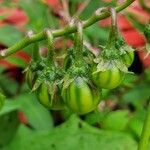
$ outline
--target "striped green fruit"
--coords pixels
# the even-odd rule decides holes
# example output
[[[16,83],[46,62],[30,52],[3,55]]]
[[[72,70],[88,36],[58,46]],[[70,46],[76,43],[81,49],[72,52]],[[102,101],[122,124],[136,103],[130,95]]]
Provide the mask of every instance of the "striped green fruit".
[[[45,107],[52,110],[61,110],[65,108],[65,105],[61,97],[61,95],[59,91],[56,93],[53,100],[52,101],[51,96],[48,90],[49,87],[44,83],[42,83],[37,89],[37,97],[39,102]]]
[[[88,113],[92,111],[96,108],[99,103],[100,99],[100,94],[99,90],[95,89],[88,84],[83,78],[79,77],[76,77],[73,82],[71,82],[69,86],[65,89],[62,90],[62,96],[65,103],[71,111],[72,111],[78,114],[84,114]]]
[[[95,85],[96,85],[100,88],[109,89],[113,89],[120,85],[120,84],[122,81],[124,77],[125,73],[120,70],[116,67],[115,66],[110,69],[105,71],[102,71],[92,74],[93,81]]]
[[[130,67],[134,60],[134,52],[132,51],[130,52],[126,52],[126,54],[124,54],[122,58],[124,62],[127,67]]]

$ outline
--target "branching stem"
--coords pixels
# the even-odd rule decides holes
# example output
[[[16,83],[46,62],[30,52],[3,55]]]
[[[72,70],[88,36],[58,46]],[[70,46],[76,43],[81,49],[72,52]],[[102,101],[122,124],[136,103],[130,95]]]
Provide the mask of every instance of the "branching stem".
[[[31,38],[27,37],[26,37],[12,46],[7,49],[2,50],[0,53],[0,59],[5,58],[14,53],[15,53],[20,50],[26,47],[30,44],[36,42],[46,39],[46,36],[44,31],[41,32],[32,36]],[[82,22],[83,26],[83,28],[89,27],[90,26],[98,21],[106,18],[110,16],[110,13],[108,12],[104,12],[99,14],[95,13],[88,19]],[[62,36],[73,33],[77,31],[77,27],[74,25],[71,26],[69,25],[61,29],[54,30],[52,33],[54,38]],[[115,8],[117,13],[118,12],[119,12],[127,7],[135,1],[136,0],[126,0],[126,2],[125,2],[121,5]]]

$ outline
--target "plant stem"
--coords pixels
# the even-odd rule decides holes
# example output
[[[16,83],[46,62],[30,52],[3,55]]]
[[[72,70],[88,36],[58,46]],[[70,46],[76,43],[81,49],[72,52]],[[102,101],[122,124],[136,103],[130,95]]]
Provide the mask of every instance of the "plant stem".
[[[51,30],[46,29],[45,33],[46,33],[48,45],[47,59],[47,64],[52,67],[54,63],[53,57],[54,55],[54,51],[53,53],[54,49],[54,40],[53,35]]]
[[[118,35],[117,20],[116,10],[114,8],[110,8],[110,11],[109,9],[111,16],[111,26],[109,35],[108,44],[107,48],[109,48],[113,46],[116,41],[116,39]]]
[[[77,21],[76,25],[77,27],[77,31],[75,35],[75,51],[76,53],[75,58],[77,62],[78,60],[81,61],[82,60],[82,56],[83,42],[83,27],[82,22],[78,21]]]
[[[34,61],[36,61],[40,59],[39,50],[39,46],[38,42],[34,42],[36,43],[33,43],[32,50],[32,57]]]
[[[4,58],[22,49],[32,43],[46,39],[46,35],[45,35],[44,31],[43,31],[39,33],[34,35],[33,36],[29,38],[30,37],[26,37],[12,46],[7,49],[2,50],[0,53],[0,59]],[[98,21],[106,18],[110,16],[110,13],[108,12],[103,12],[105,13],[101,13],[99,14],[95,13],[88,19],[82,22],[83,24],[83,28],[85,28],[89,26],[90,26]],[[61,29],[54,30],[52,33],[54,38],[59,37],[64,35],[73,33],[77,31],[77,29],[75,25],[71,26],[69,25]],[[136,0],[126,0],[126,2],[125,2],[121,5],[117,7],[116,8],[116,12],[119,12],[127,7]]]
[[[148,148],[149,141],[150,137],[150,101],[149,104],[146,117],[144,122],[144,126],[143,127],[141,136],[138,148],[138,150],[147,150]]]

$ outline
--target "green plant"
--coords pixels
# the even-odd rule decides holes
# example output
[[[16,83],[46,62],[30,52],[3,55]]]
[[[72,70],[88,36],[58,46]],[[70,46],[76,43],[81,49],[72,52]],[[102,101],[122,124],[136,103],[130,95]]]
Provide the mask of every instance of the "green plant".
[[[7,16],[0,16],[0,25],[1,21],[5,23],[10,22],[11,25],[0,27],[0,42],[5,45],[0,46],[3,50],[0,51],[0,59],[4,59],[20,67],[17,71],[22,72],[25,68],[25,77],[27,82],[17,74],[10,78],[10,73],[13,69],[7,70],[3,67],[0,67],[0,91],[6,95],[5,105],[3,105],[4,101],[4,96],[0,94],[0,108],[3,106],[0,112],[0,149],[15,150],[18,146],[21,150],[28,149],[63,149],[67,150],[72,149],[104,149],[125,150],[123,149],[135,150],[139,142],[139,150],[144,150],[148,147],[149,131],[149,115],[146,116],[146,121],[144,122],[146,111],[146,102],[150,95],[149,85],[150,81],[149,76],[149,69],[143,72],[139,75],[131,73],[133,67],[131,64],[135,65],[134,57],[137,62],[136,51],[127,44],[118,31],[116,13],[128,7],[135,0],[128,0],[119,4],[117,1],[107,2],[97,0],[93,1],[87,0],[82,1],[74,0],[51,1],[55,8],[47,6],[48,1],[25,0],[20,0],[19,6],[13,4],[13,9],[18,8],[19,12],[22,8],[28,15],[29,21],[25,28],[19,30],[11,26],[16,21],[11,22]],[[107,38],[108,28],[100,28],[98,24],[93,24],[108,17],[111,16],[112,20],[108,41]],[[18,51],[22,49],[30,55],[31,59],[29,63],[18,59]],[[143,31],[143,25],[136,23],[138,22],[129,12],[124,14],[120,14],[118,18],[123,15],[129,19],[134,20],[135,27]],[[31,28],[34,32],[30,31],[22,41],[22,32]],[[144,35],[147,39],[146,49],[149,50],[149,31]],[[2,5],[11,7],[12,2],[7,1]],[[142,7],[148,11],[147,6],[143,5],[143,1],[141,0]],[[87,20],[81,21],[83,18],[88,18]],[[59,2],[63,5],[59,8]],[[98,8],[99,5],[105,8]],[[72,20],[71,18],[72,13],[74,15]],[[129,30],[124,29],[123,33]],[[7,45],[9,48],[2,48]],[[93,10],[97,10],[92,15]],[[62,28],[57,28],[61,24]],[[103,44],[100,48],[97,46]],[[84,37],[83,36],[83,28],[84,30]],[[64,124],[56,126],[62,123]]]
[[[16,52],[32,43],[46,39],[46,36],[44,31],[41,32],[30,37],[26,37],[22,40],[15,44],[11,47],[9,47],[9,48],[2,51],[1,50],[0,57],[0,58],[4,58]],[[98,10],[87,20],[83,21],[83,27],[85,28],[100,20],[101,20],[110,16],[111,15],[107,12],[103,13],[101,13],[98,8]],[[76,31],[76,26],[74,25],[72,26],[68,25],[70,26],[66,26],[65,28],[52,31],[53,36],[55,37],[53,38],[59,37],[63,35],[70,34]],[[116,11],[119,12],[127,7],[135,1],[136,0],[127,0],[126,2],[116,8]]]
[[[5,96],[4,95],[0,93],[0,111],[2,107],[3,107],[4,103]]]
[[[93,80],[96,85],[102,88],[111,89],[115,88],[120,85],[124,77],[125,73],[129,72],[128,71],[127,67],[128,67],[132,64],[134,57],[133,49],[125,43],[123,39],[120,36],[117,30],[116,12],[115,9],[111,8],[110,11],[112,19],[111,27],[109,37],[109,39],[106,45],[102,48],[102,52],[99,54],[95,60],[96,65],[97,64],[96,68],[95,65],[93,71],[92,77],[93,75]],[[130,54],[128,57],[128,53]],[[131,59],[130,57],[131,54]]]
[[[72,62],[68,70],[67,69],[66,75],[64,78],[64,83],[62,93],[63,99],[66,104],[70,110],[78,114],[83,114],[88,113],[95,109],[97,106],[100,100],[100,90],[95,87],[91,81],[90,78],[90,72],[91,72],[89,64],[83,59],[83,33],[82,29],[83,27],[81,22],[75,19],[77,27],[77,32],[75,36],[75,45],[73,49],[74,49],[75,53],[75,58],[74,58],[71,60]]]

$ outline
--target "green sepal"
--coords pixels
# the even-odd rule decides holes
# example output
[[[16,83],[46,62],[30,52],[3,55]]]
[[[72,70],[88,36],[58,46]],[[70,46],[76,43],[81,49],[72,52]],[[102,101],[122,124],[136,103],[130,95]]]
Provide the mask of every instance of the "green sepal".
[[[100,53],[99,57],[102,57],[104,59],[117,59],[122,58],[120,57],[128,52],[132,52],[135,50],[130,46],[128,45],[124,42],[122,42],[116,46],[116,43],[120,43],[118,41],[114,42],[114,44],[113,45],[112,43],[110,47],[109,48],[107,44],[104,48],[104,45]]]
[[[43,81],[39,80],[39,77],[35,82],[35,83],[32,88],[31,91],[32,92],[36,91],[38,87],[43,83],[41,82]]]
[[[59,82],[53,82],[53,83],[48,81],[44,81],[46,82],[41,83],[39,87],[37,88],[36,92],[38,101],[45,107],[52,110],[61,110],[65,108],[65,105],[62,100],[60,89],[61,89],[61,84],[60,86]]]
[[[136,50],[134,49],[130,46],[126,44],[122,46],[121,45],[120,50],[122,55],[126,54],[126,52],[130,52],[128,53],[133,52]]]
[[[115,45],[111,45],[110,47],[107,47],[107,44],[102,50],[100,53],[99,57],[102,57],[104,59],[119,59],[121,54],[121,51],[119,49],[115,48]]]
[[[38,77],[33,87],[32,91],[34,91],[39,87],[41,83],[46,82],[46,83],[49,82],[51,84],[55,83],[58,84],[62,82],[61,80],[62,80],[64,73],[64,71],[60,68],[56,68],[55,66],[51,67],[47,67],[49,66],[45,67],[39,74],[38,72]]]
[[[57,97],[58,88],[61,86],[62,82],[62,80],[58,81],[57,81],[50,83],[51,82],[47,82],[48,93],[50,94],[51,100],[51,105],[52,105],[55,98],[56,97]]]
[[[68,74],[69,74],[71,78],[72,76],[72,78],[76,76],[84,76],[88,77],[89,75],[90,69],[89,65],[84,62],[78,62],[80,61],[76,62],[75,63],[75,64],[71,66],[69,70],[68,69]]]
[[[69,86],[74,80],[74,78],[70,78],[69,74],[68,74],[64,77],[63,82],[63,89],[62,87],[63,90],[69,87]]]
[[[69,67],[75,63],[75,54],[76,56],[74,49],[74,47],[70,47],[72,48],[67,49],[67,55],[65,56],[64,65],[65,70],[68,70],[68,68],[71,68]],[[94,55],[91,51],[84,47],[82,51],[83,60],[89,65],[91,65],[93,61]]]
[[[111,69],[113,66],[112,62],[110,60],[108,61],[107,59],[107,61],[101,58],[98,58],[94,59],[94,62],[98,63],[97,64],[97,68],[95,72],[92,73],[94,74],[100,71],[105,71]]]
[[[113,61],[114,65],[115,66],[120,70],[123,72],[128,73],[130,73],[128,70],[127,66],[125,65],[123,61],[119,59],[120,60],[115,60]]]
[[[32,92],[34,91],[38,91],[38,88],[40,88],[40,86],[44,84],[44,86],[45,86],[50,97],[49,102],[50,109],[53,109],[53,107],[56,103],[56,100],[60,101],[61,98],[58,96],[61,96],[57,93],[61,91],[58,89],[61,89],[62,84],[62,80],[58,80],[52,81],[47,79],[49,78],[44,77],[46,78],[40,77],[42,78],[38,78],[33,87]]]
[[[36,61],[31,60],[30,65],[30,67],[33,71],[42,70],[46,67],[46,59],[44,58],[42,59],[41,59],[35,62]]]
[[[47,82],[46,87],[47,85],[48,92],[50,95],[51,101],[50,105],[52,106],[54,98],[56,91],[57,88],[55,83],[51,83]]]
[[[93,74],[97,73],[102,71],[102,72],[112,69],[113,67],[117,67],[120,71],[127,73],[131,73],[128,71],[128,69],[122,60],[120,59],[107,60],[102,58],[97,58],[94,60],[97,64],[97,66],[95,67],[97,67],[96,71],[93,72]]]
[[[51,100],[51,106],[53,103],[53,101],[55,97],[59,86],[62,84],[63,80],[62,80],[64,72],[63,71],[61,68],[56,68],[55,66],[47,67],[49,66],[45,67],[39,75],[32,89],[32,92],[37,90],[40,86],[40,85],[44,83],[47,88],[48,92],[49,96],[50,94]]]
[[[41,73],[45,67],[46,66],[45,61],[45,59],[41,59],[36,61],[32,60],[31,60],[29,64],[25,70],[22,72],[25,73],[25,77],[27,82],[30,89],[32,89],[34,84],[37,79],[39,75],[40,73],[41,75]]]
[[[42,59],[35,61],[33,59],[30,61],[28,66],[26,67],[32,70],[33,71],[35,71],[44,69],[45,66],[46,68],[46,60],[47,59],[43,58]],[[26,72],[26,69],[25,70]]]
[[[114,43],[116,49],[120,49],[121,46],[126,45],[126,43],[124,39],[122,37],[119,32],[116,34],[116,37]]]

